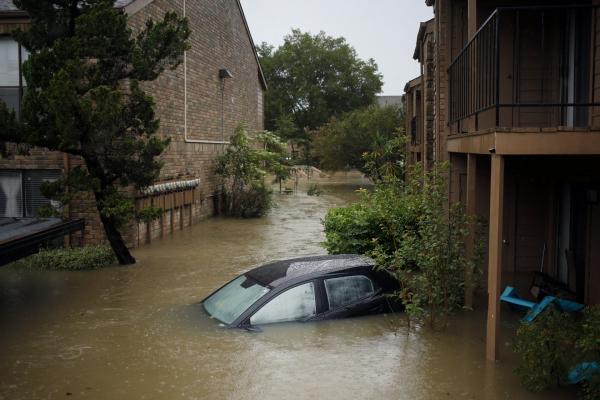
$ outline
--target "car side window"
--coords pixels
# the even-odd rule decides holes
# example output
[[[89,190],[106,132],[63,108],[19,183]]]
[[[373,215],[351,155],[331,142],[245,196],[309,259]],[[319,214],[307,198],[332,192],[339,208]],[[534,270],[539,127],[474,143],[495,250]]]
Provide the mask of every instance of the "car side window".
[[[314,284],[310,282],[292,288],[280,294],[267,303],[250,318],[250,323],[253,325],[267,324],[279,322],[294,321],[305,319],[316,315],[316,305]]]
[[[332,309],[349,304],[373,294],[375,291],[374,283],[367,277],[363,275],[355,275],[353,276],[345,276],[327,279],[324,280],[325,287],[329,303],[330,310]]]

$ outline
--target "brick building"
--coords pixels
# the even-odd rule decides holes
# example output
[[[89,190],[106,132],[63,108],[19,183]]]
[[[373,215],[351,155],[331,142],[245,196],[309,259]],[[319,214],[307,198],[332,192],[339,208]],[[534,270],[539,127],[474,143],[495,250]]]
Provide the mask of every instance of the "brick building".
[[[499,350],[500,294],[505,285],[515,286],[522,295],[535,296],[528,291],[535,273],[561,287],[562,293],[579,302],[591,304],[600,303],[600,158],[600,60],[599,2],[593,0],[567,1],[426,0],[434,11],[434,20],[421,24],[414,57],[421,63],[421,75],[407,84],[407,132],[414,132],[409,162],[423,162],[426,168],[430,161],[447,160],[451,162],[449,197],[451,202],[461,202],[469,213],[480,217],[488,223],[486,280],[488,310],[486,355],[488,359],[497,359]],[[471,233],[467,251],[473,251],[474,232]],[[472,301],[467,292],[466,304]]]
[[[132,221],[130,225],[123,233],[129,245],[135,246],[189,225],[213,214],[213,198],[215,190],[214,159],[227,144],[228,138],[238,124],[245,123],[251,131],[263,130],[263,93],[266,86],[252,39],[239,0],[153,0],[117,0],[114,5],[128,14],[130,25],[134,32],[142,27],[147,19],[159,19],[169,10],[188,17],[191,33],[191,49],[186,52],[183,64],[173,71],[167,70],[156,81],[146,84],[145,88],[155,99],[157,116],[161,122],[159,135],[171,137],[171,144],[162,156],[165,163],[158,184],[136,195],[138,205],[151,203],[165,210],[162,218],[148,225]],[[42,181],[55,178],[64,171],[81,163],[78,158],[36,147],[28,156],[16,155],[0,160],[0,217],[34,217],[38,206],[49,202],[39,194],[39,186]],[[10,32],[17,27],[26,28],[28,23],[27,15],[17,9],[10,0],[0,0],[0,98],[18,111],[24,83],[21,77],[20,64],[28,56],[10,36]],[[91,197],[63,207],[65,216],[71,218],[85,217],[86,225],[83,240],[84,245],[104,241],[104,233]]]

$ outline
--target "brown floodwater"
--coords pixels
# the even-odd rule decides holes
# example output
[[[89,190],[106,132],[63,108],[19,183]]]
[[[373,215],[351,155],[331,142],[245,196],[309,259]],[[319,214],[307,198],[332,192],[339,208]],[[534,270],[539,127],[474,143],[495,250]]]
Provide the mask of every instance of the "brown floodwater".
[[[465,313],[453,318],[448,329],[442,333],[418,326],[408,329],[402,315],[386,315],[313,323],[270,326],[260,333],[224,329],[204,314],[198,302],[228,280],[255,265],[271,260],[324,252],[321,219],[328,208],[345,204],[355,198],[354,185],[322,185],[323,195],[311,198],[303,190],[294,195],[275,195],[278,205],[267,218],[251,220],[211,219],[134,251],[139,263],[131,267],[114,267],[98,271],[78,272],[25,272],[3,267],[0,271],[0,399],[55,399],[70,398],[107,399],[486,399],[567,399],[572,395],[557,392],[534,395],[522,388],[512,371],[513,364],[507,361],[495,364],[484,362],[484,320],[481,312]],[[514,330],[514,323],[506,322],[503,329]]]

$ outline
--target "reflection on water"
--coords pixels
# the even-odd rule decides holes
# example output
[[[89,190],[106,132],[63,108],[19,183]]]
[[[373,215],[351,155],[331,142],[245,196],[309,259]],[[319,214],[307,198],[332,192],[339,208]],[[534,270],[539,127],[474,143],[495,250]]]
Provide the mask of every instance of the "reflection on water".
[[[204,314],[198,302],[228,280],[254,265],[275,259],[325,252],[319,245],[323,238],[320,220],[328,208],[345,203],[355,197],[351,185],[322,185],[324,195],[310,198],[301,190],[293,196],[277,195],[279,205],[268,218],[257,220],[212,219],[135,251],[138,265],[87,272],[17,272],[4,267],[0,273],[0,399],[53,399],[68,396],[92,399],[371,399],[537,399],[554,397],[532,395],[523,390],[508,366],[483,362],[484,321],[481,315],[471,314],[454,318],[448,331],[442,334],[417,327],[408,332],[401,315],[381,316],[303,324],[286,324],[267,327],[260,333],[224,329]],[[555,393],[556,398],[569,398]]]

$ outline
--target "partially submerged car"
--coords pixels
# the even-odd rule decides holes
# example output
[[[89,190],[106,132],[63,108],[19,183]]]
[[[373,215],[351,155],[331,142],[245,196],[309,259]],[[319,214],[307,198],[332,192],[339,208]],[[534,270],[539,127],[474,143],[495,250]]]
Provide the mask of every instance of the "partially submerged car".
[[[254,326],[281,322],[322,320],[393,311],[398,308],[385,296],[398,288],[398,282],[385,272],[374,269],[374,261],[367,257],[356,255],[329,255],[307,257],[278,261],[255,268],[235,278],[202,301],[203,307],[209,315],[229,327],[250,329]]]

